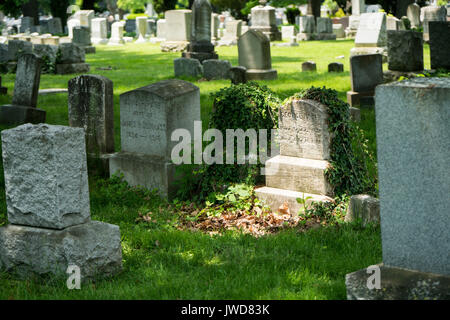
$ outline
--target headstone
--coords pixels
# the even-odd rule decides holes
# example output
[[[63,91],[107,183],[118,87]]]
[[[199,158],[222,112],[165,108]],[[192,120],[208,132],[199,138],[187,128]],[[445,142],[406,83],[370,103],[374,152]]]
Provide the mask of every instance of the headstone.
[[[355,48],[352,49],[350,55],[368,54],[372,54],[379,53],[383,55],[387,58],[386,48],[387,44],[386,23],[386,13],[381,12],[379,13],[365,13],[360,16],[360,22],[356,36],[355,41]]]
[[[344,38],[346,37],[345,30],[344,26],[341,24],[333,24],[333,32],[336,36],[336,38]]]
[[[151,37],[156,37],[157,28],[156,25],[156,21],[153,19],[147,19],[147,26],[146,33],[146,37],[150,38]]]
[[[407,16],[411,23],[411,27],[413,28],[417,28],[420,27],[421,24],[420,19],[420,7],[418,4],[414,3],[412,4],[410,4],[407,8]]]
[[[70,80],[68,84],[68,103],[69,125],[72,127],[80,127],[84,128],[86,136],[86,147],[88,154],[96,156],[103,154],[114,152],[114,114],[113,91],[113,85],[112,81],[103,76],[95,75],[82,75]]]
[[[76,27],[81,26],[80,21],[77,19],[71,19],[67,21],[68,36],[69,38],[73,38],[73,28]]]
[[[450,78],[416,78],[379,86],[376,91],[376,124],[382,248],[383,258],[383,265],[378,265],[382,288],[370,291],[367,287],[367,273],[365,269],[346,275],[347,294],[349,299],[440,300],[450,300],[449,288],[450,284],[450,220],[448,212],[448,195],[450,191],[449,169],[447,163],[450,156],[450,133],[448,123],[450,123]]]
[[[88,27],[78,26],[80,27],[74,27],[73,30],[73,34],[72,43],[77,45],[84,49],[84,50],[86,54],[91,53],[95,53],[95,47],[92,46],[90,29],[86,28]]]
[[[298,41],[307,40],[313,40],[315,39],[316,27],[315,20],[314,16],[310,15],[308,16],[302,16],[300,17],[299,32],[297,35],[297,39]]]
[[[45,122],[46,111],[36,108],[37,104],[41,70],[41,60],[33,54],[24,54],[20,56],[17,66],[16,76],[12,101],[12,105],[4,105],[0,107],[0,124],[22,124],[27,122],[34,123]]]
[[[271,41],[281,41],[282,37],[281,33],[278,29],[276,22],[275,13],[275,8],[270,6],[266,6],[266,1],[259,1],[260,5],[255,6],[251,10],[251,14],[252,24],[249,29],[252,30],[259,31],[266,35]]]
[[[18,61],[19,57],[23,54],[27,54],[32,53],[32,50],[33,46],[30,42],[18,40],[9,40],[8,43],[8,61]]]
[[[85,54],[84,49],[72,43],[66,43],[59,45],[59,57],[58,62],[56,65],[56,74],[64,74],[81,73],[88,72],[90,68],[89,64],[85,63]]]
[[[218,55],[214,50],[214,46],[211,42],[211,19],[212,9],[209,0],[195,0],[192,6],[192,20],[190,42],[187,48],[187,51],[182,53],[182,57],[197,59],[201,62],[210,59],[218,59]]]
[[[369,223],[380,223],[380,207],[379,200],[369,195],[361,194],[357,195],[351,196],[346,216],[345,217],[345,222],[352,222],[360,220],[364,226]]]
[[[302,72],[308,72],[313,71],[315,72],[317,70],[316,63],[312,61],[307,61],[303,63],[302,64]]]
[[[277,71],[272,68],[271,61],[270,42],[269,38],[262,33],[262,32],[251,29],[241,36],[238,41],[238,55],[239,65],[244,67],[247,69],[246,76],[248,80],[270,80],[277,79]]]
[[[336,36],[333,32],[332,21],[330,18],[324,17],[318,17],[316,20],[316,24],[317,40],[336,40]]]
[[[341,63],[333,62],[328,65],[328,72],[337,72],[339,73],[344,71],[344,65]]]
[[[34,26],[34,18],[32,17],[28,17],[26,16],[21,18],[21,22],[19,30],[20,33],[24,33],[28,30],[31,30]]]
[[[58,50],[58,46],[53,45],[39,44],[34,44],[33,47],[33,53],[42,60],[46,60],[52,63],[53,64],[56,62]]]
[[[365,0],[352,0],[352,14],[349,18],[348,25],[345,30],[347,38],[353,38],[356,36],[357,30],[359,26],[360,20],[360,16],[361,14],[366,12]]]
[[[8,130],[2,131],[2,140],[8,219],[11,224],[0,229],[0,268],[17,273],[21,277],[51,273],[64,276],[69,265],[77,265],[81,270],[82,279],[98,276],[106,276],[119,272],[122,268],[120,233],[117,226],[90,220],[89,192],[84,135],[83,129],[43,124],[36,125],[27,124]]]
[[[295,37],[296,35],[295,27],[293,26],[283,26],[281,27],[282,39],[284,41],[291,41],[292,37]]]
[[[127,19],[125,22],[124,28],[125,32],[129,33],[136,32],[137,30],[136,20],[134,19]]]
[[[410,30],[396,31],[390,30],[387,31],[388,39],[388,69],[394,71],[410,72],[413,71],[423,71],[424,67],[423,50],[423,35],[419,32]]]
[[[166,20],[164,19],[159,19],[157,22],[157,38],[163,41],[165,40],[166,36]]]
[[[279,108],[279,124],[278,137],[280,148],[280,154],[268,160],[265,164],[266,186],[255,190],[257,197],[263,201],[275,212],[282,204],[287,203],[292,213],[298,212],[301,206],[297,201],[298,198],[308,198],[307,202],[314,201],[324,202],[330,200],[329,196],[333,196],[333,191],[326,178],[325,171],[329,164],[330,154],[330,143],[331,139],[328,127],[328,112],[326,106],[312,100],[291,99]]]
[[[229,79],[230,77],[229,73],[231,68],[231,63],[227,60],[210,59],[208,60],[204,60],[203,63],[203,76],[208,80]]]
[[[95,14],[94,10],[80,10],[75,13],[74,17],[80,21],[80,26],[85,27],[87,27],[90,31],[91,27],[91,22],[93,18],[94,20]]]
[[[105,44],[108,42],[107,35],[107,22],[106,18],[96,18],[91,20],[91,42],[94,44]]]
[[[136,20],[136,27],[138,38],[136,41],[136,43],[144,43],[148,41],[145,38],[145,36],[147,32],[147,17],[137,17]]]
[[[238,67],[234,67],[230,68],[230,77],[232,84],[236,84],[235,85],[248,82],[247,81],[246,76],[246,68],[241,66],[236,66]]]
[[[48,32],[54,35],[57,34],[62,34],[63,32],[61,20],[60,18],[56,17],[57,18],[52,18],[47,21],[47,24]]]
[[[191,28],[192,10],[170,10],[165,12],[165,41],[161,43],[161,50],[164,52],[183,52],[187,47],[189,43],[191,34]]]
[[[121,45],[125,43],[125,42],[123,39],[123,32],[124,28],[123,23],[119,22],[115,22],[112,24],[111,31],[111,37],[109,40],[108,44],[111,45]]]
[[[421,19],[423,26],[423,33],[424,41],[429,41],[429,22],[432,21],[447,21],[446,16],[447,12],[444,6],[438,7],[440,6],[429,6],[425,7],[421,7]]]
[[[225,32],[224,35],[219,42],[218,45],[236,45],[239,37],[240,37],[242,33],[242,21],[240,20],[234,20],[232,21],[227,21],[225,28]]]
[[[347,92],[347,101],[351,107],[359,104],[359,101],[362,96],[374,96],[374,91],[376,86],[383,83],[382,56],[379,54],[371,54],[367,55],[358,55],[350,57],[350,67],[351,87],[351,91]]]
[[[429,23],[429,36],[430,52],[431,68],[434,69],[444,68],[445,69],[450,70],[450,59],[449,55],[450,49],[450,21],[445,22],[439,21],[440,22],[434,21]]]
[[[182,76],[191,77],[201,77],[203,74],[203,67],[202,65],[198,59],[186,58],[182,57],[180,58],[174,59],[174,73],[177,78]]]
[[[194,121],[200,121],[200,95],[198,87],[189,82],[175,79],[162,81],[124,93],[120,97],[121,152],[114,154],[110,159],[110,171],[111,175],[119,171],[124,174],[125,180],[132,186],[140,185],[150,189],[158,189],[161,196],[170,197],[174,190],[174,171],[176,166],[171,161],[171,155],[173,147],[178,144],[178,141],[171,141],[171,135],[175,129],[186,129],[194,138]]]
[[[405,25],[404,27],[403,21],[395,17],[387,16],[386,23],[386,30],[405,30]]]

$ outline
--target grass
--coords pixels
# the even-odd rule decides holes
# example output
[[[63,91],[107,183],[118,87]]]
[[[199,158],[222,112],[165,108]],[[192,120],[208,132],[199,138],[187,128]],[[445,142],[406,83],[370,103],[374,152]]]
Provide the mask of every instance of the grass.
[[[168,204],[157,198],[143,199],[126,190],[117,191],[114,185],[100,180],[96,177],[90,177],[92,219],[116,224],[121,227],[124,271],[114,278],[83,286],[80,291],[71,291],[66,288],[64,279],[45,282],[35,280],[19,281],[6,274],[0,274],[0,299],[346,299],[344,274],[381,262],[381,244],[379,228],[374,226],[343,225],[314,229],[304,232],[294,229],[258,238],[236,232],[213,236],[197,232],[176,230],[176,217]],[[353,41],[303,42],[297,47],[272,47],[272,65],[278,72],[278,80],[264,82],[282,98],[287,98],[301,89],[313,86],[325,86],[338,90],[340,99],[345,99],[346,91],[350,90],[348,54],[353,45]],[[114,82],[115,123],[115,138],[116,150],[120,150],[119,94],[165,79],[173,78],[173,59],[179,57],[180,53],[161,53],[158,45],[149,44],[128,44],[122,47],[99,46],[95,55],[87,55],[87,61],[91,66],[91,73],[106,76]],[[38,107],[47,111],[47,122],[51,124],[68,125],[67,94],[39,96]],[[229,84],[229,81],[194,81],[201,93],[201,116],[206,128],[212,105],[210,94]],[[372,150],[376,152],[374,114],[373,110],[362,110],[361,127],[365,132]],[[42,75],[40,88],[65,88],[69,79],[75,76]],[[237,47],[218,47],[217,51],[221,59],[227,59],[234,65],[238,64]],[[8,87],[8,96],[0,96],[0,104],[10,103],[13,90],[14,75],[2,75],[4,86]],[[157,223],[135,223],[139,212],[145,213],[149,211],[157,212]],[[3,183],[1,183],[0,202],[0,225],[6,224],[6,203]],[[309,60],[316,61],[318,73],[301,73],[301,63]],[[345,73],[327,73],[328,62],[344,62]],[[425,46],[425,66],[429,69],[429,48]],[[98,70],[110,66],[114,70]],[[343,55],[345,59],[336,59]]]

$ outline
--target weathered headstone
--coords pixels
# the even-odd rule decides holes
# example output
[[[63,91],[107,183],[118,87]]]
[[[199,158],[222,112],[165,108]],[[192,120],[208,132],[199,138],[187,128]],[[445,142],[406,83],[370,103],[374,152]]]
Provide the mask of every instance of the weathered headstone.
[[[371,54],[367,55],[359,55],[350,57],[350,63],[351,91],[347,92],[347,101],[351,107],[359,104],[359,99],[363,96],[374,96],[374,91],[376,86],[383,83],[382,56],[379,54]]]
[[[420,27],[421,24],[420,19],[420,7],[418,4],[414,3],[412,4],[410,4],[407,9],[407,16],[411,23],[411,27],[413,28],[417,28]]]
[[[187,48],[187,51],[182,53],[182,57],[197,59],[201,62],[210,59],[218,59],[218,55],[214,50],[214,46],[211,42],[211,19],[212,9],[209,0],[195,0],[192,6],[192,16],[191,23],[192,21],[191,29],[190,42]]]
[[[150,189],[157,188],[162,196],[166,197],[171,195],[174,189],[174,175],[175,165],[171,161],[172,148],[179,143],[171,140],[172,132],[177,129],[187,129],[194,138],[194,121],[200,121],[200,95],[198,87],[186,81],[173,79],[162,81],[124,93],[120,97],[121,145],[121,152],[114,154],[110,159],[110,171],[111,175],[118,171],[123,173],[126,181],[133,186],[140,185]]]
[[[275,16],[275,8],[270,6],[266,6],[266,1],[259,1],[260,4],[252,8],[251,11],[252,24],[249,29],[261,32],[268,37],[270,41],[281,41],[282,36],[277,26]]]
[[[246,76],[248,80],[272,80],[277,78],[277,71],[272,68],[270,46],[270,40],[262,32],[251,29],[241,36],[238,41],[238,53],[239,65],[243,66],[247,69]]]
[[[306,72],[313,71],[315,72],[317,69],[316,63],[312,61],[307,61],[303,63],[302,64],[302,72]]]
[[[28,30],[30,31],[34,26],[34,18],[32,17],[28,17],[26,16],[21,18],[21,22],[19,30],[20,33],[24,33]]]
[[[227,60],[210,59],[208,60],[204,60],[203,63],[203,76],[208,80],[227,79],[231,78],[230,77],[229,73],[231,68],[231,63]]]
[[[38,123],[45,122],[46,112],[43,110],[36,108],[37,104],[41,70],[41,60],[33,54],[25,54],[20,56],[17,66],[16,76],[12,101],[12,105],[4,105],[0,107],[0,124],[22,124],[27,122],[34,123]]]
[[[341,24],[333,24],[333,32],[336,36],[336,38],[344,38],[346,37],[345,30],[344,26]]]
[[[54,35],[57,34],[61,34],[63,33],[62,22],[61,24],[61,19],[57,17],[56,17],[48,20],[47,23],[48,32]]]
[[[236,66],[238,67],[234,67],[230,68],[230,77],[232,84],[236,84],[245,83],[247,82],[246,73],[246,68],[242,66]]]
[[[157,28],[157,32],[156,35],[158,40],[161,41],[165,41],[166,35],[166,20],[164,19],[159,19],[156,23]]]
[[[56,65],[56,74],[64,74],[79,73],[88,72],[90,68],[89,64],[85,63],[85,51],[80,47],[72,43],[66,43],[59,45],[59,58]]]
[[[157,28],[156,24],[156,20],[152,18],[153,19],[147,19],[146,37],[148,38],[152,37],[156,37]]]
[[[301,206],[296,199],[310,197],[308,201],[330,201],[329,196],[333,196],[333,191],[327,180],[325,173],[330,157],[330,134],[328,130],[328,114],[326,106],[311,100],[292,99],[280,107],[279,114],[279,125],[278,136],[280,147],[280,154],[265,162],[266,186],[255,190],[257,197],[262,200],[275,212],[282,204],[286,203],[293,214],[297,213]]]
[[[450,22],[438,22],[434,21],[429,23],[429,36],[430,52],[431,68],[434,69],[444,68],[445,69],[450,70]]]
[[[368,54],[372,54],[379,53],[387,58],[386,49],[387,44],[386,23],[386,13],[381,12],[379,13],[365,13],[360,16],[360,22],[356,36],[355,41],[355,48],[351,49],[350,55]]]
[[[36,125],[27,124],[2,132],[3,164],[4,166],[8,219],[11,224],[0,229],[0,268],[16,273],[22,277],[52,273],[63,277],[69,265],[76,265],[81,269],[82,280],[100,276],[108,276],[119,272],[122,268],[120,233],[118,226],[90,220],[90,206],[84,134],[83,129],[43,124]]]
[[[19,57],[23,54],[27,54],[32,53],[32,50],[33,46],[30,42],[19,40],[9,40],[8,43],[8,61],[18,61]]]
[[[181,57],[181,58],[174,59],[174,71],[175,77],[187,76],[188,77],[201,77],[203,74],[203,67],[199,60],[198,59],[194,59]]]
[[[404,72],[415,71],[421,71],[424,69],[423,50],[423,35],[419,32],[410,30],[396,31],[391,30],[387,31],[388,39],[388,69],[394,71],[400,71]]]
[[[296,34],[295,27],[293,26],[283,26],[281,27],[282,39],[284,41],[291,41],[293,37],[295,37],[297,33]]]
[[[307,40],[314,40],[315,38],[316,29],[316,25],[314,16],[310,15],[308,16],[300,16],[299,25],[299,32],[297,35],[297,39],[298,41]]]
[[[148,41],[145,38],[145,36],[147,32],[147,17],[137,17],[136,20],[136,27],[138,38],[136,41],[136,43],[144,43]]]
[[[119,22],[115,22],[112,24],[111,31],[111,37],[109,40],[108,44],[111,45],[121,45],[125,43],[124,39],[123,38],[123,32],[124,28],[123,23]]]
[[[332,21],[330,18],[326,17],[318,17],[316,20],[316,33],[317,31],[316,39],[319,40],[336,40],[336,36],[333,32]]]
[[[223,36],[220,40],[218,44],[219,45],[236,45],[239,37],[243,34],[242,31],[242,21],[240,20],[233,20],[231,21],[227,21],[226,24],[225,28],[225,32]]]
[[[78,26],[73,28],[73,34],[72,43],[77,45],[84,49],[85,53],[87,54],[96,52],[96,50],[94,46],[92,46],[91,37],[91,33],[89,28],[81,26]]]
[[[359,195],[355,195],[351,197],[345,219],[346,222],[351,222],[355,221],[360,220],[364,225],[368,223],[380,223],[380,208],[379,199],[363,194]]]
[[[96,156],[103,154],[114,152],[114,114],[113,91],[113,85],[112,81],[102,76],[96,75],[82,75],[70,80],[68,84],[68,103],[69,125],[72,127],[80,127],[84,128],[86,136],[86,146],[88,154]]]
[[[91,20],[91,42],[94,44],[105,44],[108,42],[107,35],[107,22],[106,18],[96,18]]]
[[[434,21],[447,21],[446,17],[447,13],[446,8],[443,6],[427,6],[421,8],[421,19],[423,26],[423,33],[424,41],[429,41],[429,22]]]
[[[191,26],[192,10],[170,10],[165,12],[165,41],[161,43],[161,50],[164,52],[181,52],[185,50],[189,44],[191,32]]]
[[[450,217],[448,213],[448,195],[450,191],[449,168],[447,164],[450,156],[450,132],[448,124],[450,123],[450,78],[417,78],[380,86],[376,90],[376,124],[382,248],[383,254],[383,265],[379,265],[380,289],[376,290],[367,288],[368,275],[365,269],[346,275],[347,295],[349,299],[392,299],[399,300],[408,299],[445,300],[450,299],[450,254]]]
[[[93,18],[94,20],[95,14],[94,10],[79,10],[74,14],[74,18],[78,19],[80,22],[80,26],[85,27],[87,27],[90,31],[91,27],[91,22]]]
[[[328,72],[343,72],[344,70],[344,65],[341,63],[335,62],[328,64]]]
[[[73,28],[76,27],[81,26],[81,24],[79,20],[73,18],[67,21],[68,36],[69,38],[73,38]]]

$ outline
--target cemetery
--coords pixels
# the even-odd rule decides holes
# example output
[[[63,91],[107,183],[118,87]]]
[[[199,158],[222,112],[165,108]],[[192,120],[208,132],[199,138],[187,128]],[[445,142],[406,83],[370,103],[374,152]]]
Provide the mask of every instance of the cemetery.
[[[178,1],[171,6],[168,1],[108,1],[91,8],[69,0],[67,12],[59,15],[38,0],[23,0],[42,7],[36,15],[17,1],[15,10],[0,3],[0,127],[2,155],[0,165],[0,300],[45,299],[230,300],[450,300],[450,125],[450,2],[398,0],[387,6],[385,1],[354,0],[348,1],[297,0],[286,5],[281,1],[248,1],[238,13],[213,0]],[[68,278],[79,270],[79,288],[70,288]]]

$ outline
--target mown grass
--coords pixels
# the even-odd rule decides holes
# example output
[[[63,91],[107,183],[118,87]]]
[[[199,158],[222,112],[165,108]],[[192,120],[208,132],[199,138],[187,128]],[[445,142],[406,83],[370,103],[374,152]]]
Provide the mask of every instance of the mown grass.
[[[45,282],[34,280],[22,281],[13,279],[10,275],[0,273],[0,299],[345,299],[345,274],[381,261],[381,245],[379,228],[372,226],[344,225],[320,228],[302,232],[296,229],[283,231],[277,234],[256,238],[236,232],[213,236],[197,232],[176,230],[176,217],[167,203],[153,196],[150,201],[137,198],[128,191],[119,192],[106,182],[102,183],[97,177],[90,177],[91,205],[93,219],[120,225],[122,237],[124,271],[112,279],[98,281],[94,284],[84,285],[80,291],[72,291],[67,289],[63,280]],[[354,42],[345,40],[332,42],[302,42],[297,48],[272,47],[272,65],[278,72],[278,80],[263,82],[282,98],[287,98],[301,89],[313,86],[325,86],[338,90],[340,98],[345,99],[345,94],[350,88],[348,57]],[[180,53],[161,53],[158,45],[144,44],[129,44],[123,47],[98,46],[96,55],[87,55],[87,61],[91,66],[91,73],[106,76],[114,82],[116,150],[120,150],[119,95],[125,92],[164,79],[173,78],[173,58],[180,57]],[[47,122],[51,124],[68,125],[67,104],[67,94],[39,96],[38,107],[47,111]],[[206,128],[212,106],[211,93],[229,85],[229,81],[192,81],[200,88],[202,119]],[[374,110],[363,110],[360,126],[365,132],[372,150],[376,152]],[[42,75],[40,88],[65,88],[69,79],[75,76]],[[237,47],[218,47],[219,58],[230,60],[233,65],[238,65]],[[8,87],[8,96],[0,96],[0,104],[10,103],[13,90],[14,75],[2,75],[4,86]],[[4,183],[1,183],[0,202],[0,225],[6,224],[6,206]],[[157,223],[135,223],[139,212],[145,213],[149,211],[155,212]],[[314,60],[318,67],[318,73],[301,73],[301,62]],[[327,64],[336,61],[344,63],[345,73],[327,73]],[[425,46],[425,66],[429,68],[429,48]],[[98,70],[110,66],[114,70]]]

